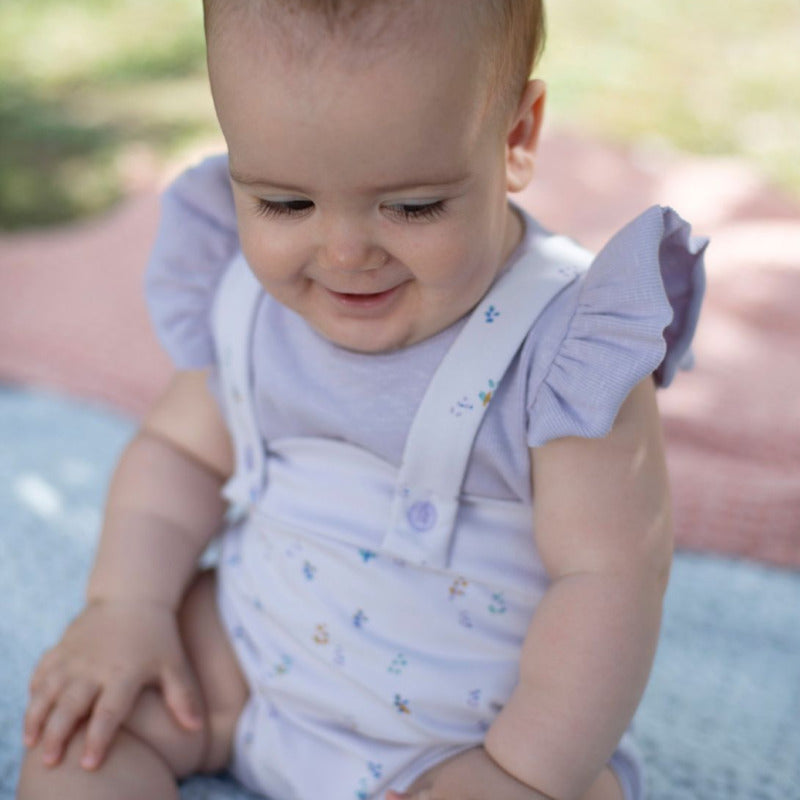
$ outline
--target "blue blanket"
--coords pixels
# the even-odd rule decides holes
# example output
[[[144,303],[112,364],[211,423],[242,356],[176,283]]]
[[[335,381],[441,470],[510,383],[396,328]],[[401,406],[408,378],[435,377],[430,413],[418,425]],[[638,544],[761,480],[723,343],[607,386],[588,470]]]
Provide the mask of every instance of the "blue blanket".
[[[652,678],[636,720],[636,734],[648,766],[650,800],[800,800],[800,575],[748,562],[679,553],[667,597],[663,633]],[[20,733],[28,677],[41,651],[56,640],[64,626],[81,606],[82,592],[96,538],[108,477],[118,454],[134,430],[133,423],[105,409],[49,395],[0,386],[0,647],[0,800],[13,798],[22,749]],[[184,800],[244,800],[252,797],[224,776],[188,780],[181,789]]]

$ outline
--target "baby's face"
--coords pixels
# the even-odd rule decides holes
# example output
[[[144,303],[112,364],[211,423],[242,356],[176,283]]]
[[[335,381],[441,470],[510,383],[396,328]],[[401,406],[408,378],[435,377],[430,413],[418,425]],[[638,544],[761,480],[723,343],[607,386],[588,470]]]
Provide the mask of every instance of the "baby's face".
[[[220,123],[228,145],[242,251],[265,289],[335,344],[360,352],[383,352],[416,343],[446,328],[477,305],[521,236],[522,224],[506,201],[506,122],[485,113],[486,91],[475,67],[474,48],[454,35],[445,15],[420,30],[413,51],[402,46],[378,52],[359,69],[357,60],[343,59],[334,46],[311,62],[296,54],[287,62],[277,50],[264,52],[262,32],[244,24],[226,32],[210,49],[210,75]]]

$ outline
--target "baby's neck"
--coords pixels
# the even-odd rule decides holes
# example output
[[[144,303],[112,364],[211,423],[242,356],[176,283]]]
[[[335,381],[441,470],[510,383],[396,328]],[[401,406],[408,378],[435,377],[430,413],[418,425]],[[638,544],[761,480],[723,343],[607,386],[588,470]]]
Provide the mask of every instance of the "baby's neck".
[[[507,205],[507,211],[505,231],[501,261],[501,272],[505,269],[508,261],[523,239],[526,228],[525,223],[520,213],[516,207],[509,202]]]

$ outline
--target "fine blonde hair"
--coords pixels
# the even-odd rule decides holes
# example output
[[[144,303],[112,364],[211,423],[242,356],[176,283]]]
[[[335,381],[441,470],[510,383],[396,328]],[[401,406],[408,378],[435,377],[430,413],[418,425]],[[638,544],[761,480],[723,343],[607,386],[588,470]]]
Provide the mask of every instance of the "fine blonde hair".
[[[410,20],[423,21],[426,11],[447,0],[203,0],[207,40],[215,35],[224,12],[261,12],[276,29],[276,36],[284,40],[293,20],[312,17],[323,21],[326,33],[351,36],[361,44],[368,43],[374,47],[389,44],[405,34],[414,35]],[[475,55],[485,63],[492,105],[504,109],[514,109],[543,49],[545,36],[545,18],[543,0],[451,0],[467,16],[464,21],[477,30],[478,51]]]

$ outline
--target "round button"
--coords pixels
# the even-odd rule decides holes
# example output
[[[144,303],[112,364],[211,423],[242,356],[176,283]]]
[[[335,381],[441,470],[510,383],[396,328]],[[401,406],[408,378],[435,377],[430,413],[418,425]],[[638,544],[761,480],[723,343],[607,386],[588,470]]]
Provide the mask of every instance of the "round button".
[[[422,532],[430,530],[435,525],[437,517],[437,512],[435,507],[430,501],[417,501],[408,510],[407,517],[410,524],[414,530]]]

